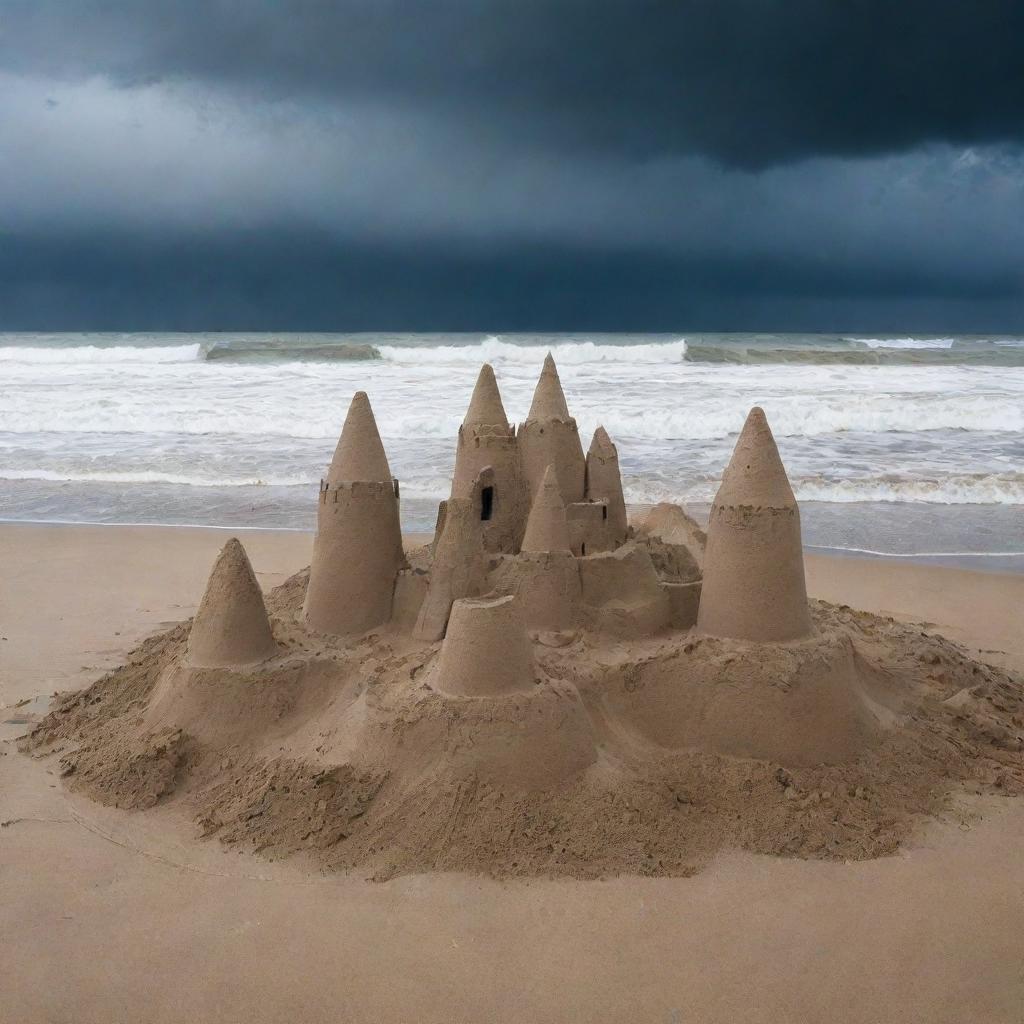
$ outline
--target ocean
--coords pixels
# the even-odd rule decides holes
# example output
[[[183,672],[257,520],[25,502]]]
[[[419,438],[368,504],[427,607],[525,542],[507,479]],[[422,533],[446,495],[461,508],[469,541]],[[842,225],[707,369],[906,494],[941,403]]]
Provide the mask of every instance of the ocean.
[[[401,481],[403,527],[411,532],[432,530],[438,501],[447,496],[458,428],[482,361],[493,363],[510,420],[524,418],[544,354],[552,350],[586,449],[595,426],[605,425],[619,449],[627,503],[683,502],[699,516],[705,514],[747,411],[754,403],[764,406],[801,506],[807,547],[1024,570],[1024,337],[873,337],[850,335],[494,335],[442,334],[276,335],[218,334],[0,334],[0,519],[19,521],[188,524],[309,530],[315,525],[316,494],[354,390],[368,391],[395,476]]]

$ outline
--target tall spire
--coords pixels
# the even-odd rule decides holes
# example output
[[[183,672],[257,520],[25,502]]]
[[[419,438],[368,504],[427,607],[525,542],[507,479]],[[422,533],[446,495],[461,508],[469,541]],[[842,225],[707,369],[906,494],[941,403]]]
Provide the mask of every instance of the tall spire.
[[[554,467],[550,465],[546,468],[541,485],[534,499],[521,548],[525,552],[542,552],[571,551],[571,543],[565,508]]]
[[[570,414],[551,352],[545,357],[543,368],[535,390],[530,411],[525,421],[520,424],[517,436],[526,495],[534,495],[540,487],[544,473],[549,465],[554,467],[563,499],[568,505],[584,501],[586,464],[576,422]]]
[[[492,366],[485,363],[481,368],[463,423],[467,426],[480,426],[478,425],[509,427],[508,422]]]
[[[796,502],[774,438],[762,408],[753,406],[747,417],[738,439],[715,500],[716,504],[779,507],[796,507]]]
[[[748,415],[710,512],[697,626],[700,632],[754,641],[785,641],[808,635],[812,630],[806,592],[799,510],[769,426],[762,410],[756,407]]]
[[[366,392],[360,391],[353,396],[337,447],[328,472],[328,482],[335,483],[344,481],[379,482],[392,482],[391,471]]]
[[[311,629],[336,635],[360,634],[390,619],[396,576],[405,563],[400,527],[397,490],[366,394],[358,391],[353,398],[327,479],[320,487],[316,535],[304,605],[305,622]]]
[[[244,548],[237,538],[230,538],[216,559],[203,597],[193,621],[188,640],[188,661],[196,667],[213,667],[250,664],[272,658],[277,652],[261,591]]]
[[[527,419],[539,421],[553,419],[566,421],[571,418],[556,366],[551,353],[547,352],[541,374],[535,389],[531,406]]]
[[[597,426],[586,459],[586,497],[591,501],[604,501],[607,507],[606,540],[609,547],[615,547],[626,539],[628,524],[616,447],[603,426]]]

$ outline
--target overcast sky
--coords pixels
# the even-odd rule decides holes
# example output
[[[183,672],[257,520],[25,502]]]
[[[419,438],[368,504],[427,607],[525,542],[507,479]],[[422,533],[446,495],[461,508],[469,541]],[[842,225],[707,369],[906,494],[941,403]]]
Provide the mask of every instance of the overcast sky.
[[[1024,3],[1015,0],[411,0],[0,0],[0,330],[627,330],[1024,331]]]

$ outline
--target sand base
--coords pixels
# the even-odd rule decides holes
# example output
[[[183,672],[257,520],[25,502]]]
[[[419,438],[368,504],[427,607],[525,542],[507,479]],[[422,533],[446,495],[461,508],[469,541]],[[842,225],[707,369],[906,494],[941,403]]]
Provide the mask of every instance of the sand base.
[[[24,1022],[88,1020],[324,1021],[475,1020],[596,1021],[657,1020],[1010,1022],[1018,1019],[1024,991],[1020,975],[1024,829],[1022,802],[990,796],[960,799],[896,856],[848,864],[724,853],[693,878],[504,882],[452,875],[411,876],[381,885],[345,878],[315,879],[300,862],[273,863],[185,838],[187,822],[162,805],[142,815],[108,809],[61,791],[54,764],[14,755],[13,742],[39,703],[7,711],[0,752],[0,933],[18,938],[4,948],[1,1016]],[[160,621],[190,614],[223,536],[221,532],[3,528],[0,539],[5,575],[2,679],[5,704],[54,687],[78,686]],[[1020,629],[999,629],[1010,596],[1022,607],[1024,579],[948,570],[810,558],[811,593],[845,586],[862,607],[914,616],[952,632],[970,621],[992,660],[1021,665]],[[262,581],[272,569],[279,579],[308,561],[308,538],[247,534],[245,542]],[[26,628],[23,609],[43,606],[64,617],[60,630]]]

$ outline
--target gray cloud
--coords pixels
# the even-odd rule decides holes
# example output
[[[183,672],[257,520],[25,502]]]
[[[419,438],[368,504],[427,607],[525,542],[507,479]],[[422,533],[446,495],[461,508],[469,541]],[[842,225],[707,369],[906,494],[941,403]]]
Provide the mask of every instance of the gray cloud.
[[[950,3],[652,2],[342,0],[336,3],[7,1],[0,16],[0,303],[6,327],[328,328],[855,329],[1024,329],[1024,64],[1016,59],[1024,8],[1011,2]]]

